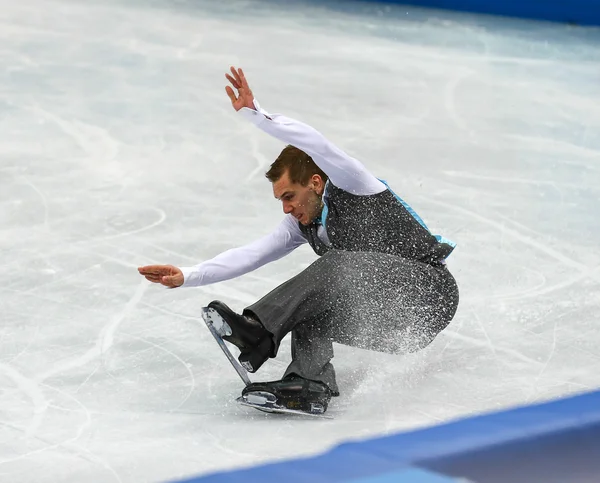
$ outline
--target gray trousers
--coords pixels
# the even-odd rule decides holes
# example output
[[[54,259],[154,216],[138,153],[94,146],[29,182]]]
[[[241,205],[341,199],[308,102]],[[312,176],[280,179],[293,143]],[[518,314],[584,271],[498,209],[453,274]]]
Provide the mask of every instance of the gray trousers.
[[[425,347],[446,327],[455,314],[459,301],[458,289],[454,279],[444,265],[434,266],[382,253],[331,250],[293,278],[279,286],[245,311],[255,315],[274,337],[276,355],[281,341],[288,333],[292,332],[292,361],[284,375],[293,374],[327,384],[334,394],[339,394],[334,369],[330,361],[333,357],[333,342],[355,347],[394,354],[413,352]]]

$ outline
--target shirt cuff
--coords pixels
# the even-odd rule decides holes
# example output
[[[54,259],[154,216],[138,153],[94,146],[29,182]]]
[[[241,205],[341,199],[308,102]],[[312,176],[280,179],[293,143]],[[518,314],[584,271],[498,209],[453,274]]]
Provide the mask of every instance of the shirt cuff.
[[[244,106],[239,112],[244,118],[256,125],[260,124],[262,122],[266,119],[272,120],[268,112],[267,112],[260,107],[260,105],[255,98],[253,102],[255,109],[251,109]]]
[[[184,277],[184,282],[181,287],[188,287],[197,286],[201,285],[202,281],[202,273],[197,270],[196,268],[192,267],[179,267]]]

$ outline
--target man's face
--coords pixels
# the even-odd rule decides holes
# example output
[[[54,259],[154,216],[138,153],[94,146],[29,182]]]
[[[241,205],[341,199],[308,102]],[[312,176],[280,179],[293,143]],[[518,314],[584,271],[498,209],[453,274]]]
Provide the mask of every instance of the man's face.
[[[322,178],[318,175],[313,175],[306,186],[296,183],[292,183],[287,172],[285,172],[278,181],[273,182],[273,193],[276,199],[281,200],[284,213],[293,215],[298,221],[304,225],[308,225],[314,218],[318,216],[322,206],[321,196],[323,192],[324,186]]]

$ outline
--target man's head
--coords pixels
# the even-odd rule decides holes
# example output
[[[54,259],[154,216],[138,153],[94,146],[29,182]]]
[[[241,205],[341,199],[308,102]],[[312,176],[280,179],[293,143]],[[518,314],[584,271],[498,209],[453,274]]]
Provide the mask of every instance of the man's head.
[[[315,164],[311,157],[296,147],[286,146],[267,172],[266,176],[272,183],[274,197],[282,201],[284,213],[291,214],[298,219],[301,224],[308,225],[319,214],[322,208],[322,196],[327,179],[327,175]]]

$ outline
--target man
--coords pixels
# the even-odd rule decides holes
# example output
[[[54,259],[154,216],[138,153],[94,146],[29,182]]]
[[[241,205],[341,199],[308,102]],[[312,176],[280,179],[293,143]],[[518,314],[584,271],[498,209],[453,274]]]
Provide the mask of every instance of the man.
[[[255,372],[270,357],[276,357],[283,336],[292,333],[292,361],[281,380],[251,384],[244,389],[243,395],[258,391],[272,393],[284,407],[308,410],[316,405],[326,409],[331,397],[339,394],[332,363],[333,342],[378,351],[400,354],[415,351],[427,346],[455,315],[459,298],[457,284],[444,263],[454,246],[450,241],[432,235],[414,211],[358,161],[344,153],[311,127],[280,115],[269,115],[255,100],[242,70],[231,67],[226,90],[234,109],[265,132],[288,144],[266,174],[272,185],[274,196],[282,202],[286,217],[272,233],[246,246],[227,251],[194,267],[153,266],[141,267],[138,271],[149,280],[170,287],[204,285],[236,277],[282,257],[307,242],[320,258],[302,272],[238,314],[217,300],[208,304],[229,324],[232,334],[225,338],[240,349],[239,361],[251,372]]]

